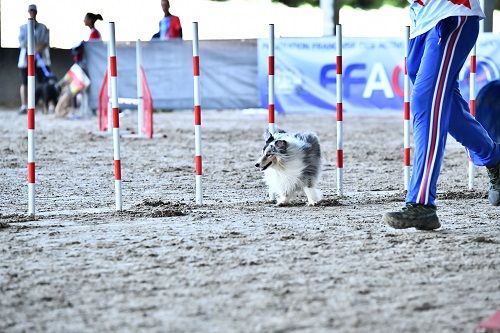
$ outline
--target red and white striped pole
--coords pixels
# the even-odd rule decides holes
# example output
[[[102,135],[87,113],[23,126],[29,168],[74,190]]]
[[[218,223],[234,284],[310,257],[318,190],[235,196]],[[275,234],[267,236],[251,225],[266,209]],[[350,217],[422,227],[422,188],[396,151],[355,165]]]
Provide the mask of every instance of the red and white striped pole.
[[[120,144],[119,117],[118,95],[117,88],[117,71],[116,52],[115,29],[114,22],[109,22],[109,33],[110,37],[109,46],[109,53],[111,93],[111,102],[113,121],[113,133],[114,155],[115,190],[115,196],[116,210],[121,212],[122,208],[121,174]]]
[[[27,118],[28,140],[28,163],[27,167],[28,175],[28,215],[33,216],[35,215],[35,136],[34,138],[35,130],[35,74],[34,45],[34,20],[30,17],[27,24],[27,93]]]
[[[408,190],[409,185],[410,173],[410,159],[411,155],[410,144],[410,103],[409,99],[410,93],[410,84],[407,65],[407,60],[409,49],[409,45],[410,27],[406,26],[405,30],[404,43],[404,107],[404,190]]]
[[[195,136],[195,170],[196,174],[195,178],[196,186],[196,204],[201,206],[202,202],[202,157],[201,134],[201,117],[200,94],[200,77],[199,54],[198,24],[198,22],[193,22],[193,67],[194,89],[194,114]]]
[[[107,130],[108,134],[112,134],[112,121],[113,117],[112,116],[112,102],[111,81],[111,73],[110,75],[111,69],[110,59],[111,39],[108,44],[107,51],[107,67],[108,65],[107,72],[107,89],[108,97],[107,118]]]
[[[343,122],[342,99],[343,92],[342,79],[342,29],[341,25],[336,25],[336,43],[337,47],[336,66],[336,85],[337,113],[336,117],[337,121],[337,193],[339,196],[343,194]]]
[[[469,104],[470,108],[470,112],[473,117],[475,117],[475,107],[476,73],[476,45],[474,45],[470,59],[470,99]],[[468,187],[470,190],[473,189],[474,176],[475,170],[473,162],[469,158],[469,162],[468,177],[469,175]]]
[[[274,77],[275,69],[274,46],[274,24],[269,24],[269,45],[268,68],[268,119],[269,133],[274,134],[276,129],[275,122],[275,82]]]
[[[142,56],[141,41],[139,38],[136,42],[136,73],[137,91],[138,113],[137,115],[138,119],[137,128],[137,135],[140,137],[144,137],[144,103],[143,94],[142,71]]]

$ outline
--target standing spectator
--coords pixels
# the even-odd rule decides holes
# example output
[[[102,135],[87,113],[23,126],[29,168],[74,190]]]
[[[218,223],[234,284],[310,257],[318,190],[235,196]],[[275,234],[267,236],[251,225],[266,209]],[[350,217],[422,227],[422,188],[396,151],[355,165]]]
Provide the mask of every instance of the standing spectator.
[[[36,5],[32,4],[28,8],[28,12],[31,18],[34,19],[34,34],[35,52],[37,60],[36,63],[36,73],[35,73],[37,82],[42,82],[44,75],[42,67],[50,72],[50,64],[51,66],[49,47],[49,31],[44,24],[37,22],[36,18],[37,14],[37,9]],[[20,50],[18,65],[19,70],[20,68],[21,81],[20,92],[21,102],[21,106],[19,110],[19,114],[25,114],[27,110],[27,24],[23,24],[20,28],[19,38]]]
[[[468,150],[470,158],[475,165],[486,166],[490,178],[489,201],[494,206],[500,206],[500,143],[493,141],[481,124],[472,117],[467,103],[461,95],[458,82],[459,73],[477,39],[479,30],[479,22],[484,16],[478,0],[409,0],[413,25],[409,43],[408,64],[408,72],[414,85],[411,103],[413,116],[415,147],[414,165],[406,199],[406,205],[401,211],[389,212],[384,215],[384,222],[395,228],[414,228],[422,230],[432,230],[440,227],[435,204],[437,183],[448,134],[452,136]]]
[[[169,10],[170,9],[170,5],[168,0],[161,0],[161,5],[164,13],[164,17],[162,19],[159,23],[159,31],[151,38],[154,39],[167,40],[177,38],[182,38],[182,29],[179,17],[172,15]]]
[[[101,35],[99,31],[95,28],[95,24],[97,20],[103,20],[103,17],[99,14],[95,14],[88,12],[90,13],[87,13],[84,19],[84,22],[85,26],[89,27],[91,31],[91,33],[88,40],[91,41],[100,41],[101,39]]]
[[[100,32],[95,28],[95,22],[98,20],[103,20],[103,17],[99,14],[95,14],[88,12],[85,16],[83,21],[86,26],[90,28],[91,32],[89,36],[88,41],[100,41],[102,40]],[[84,42],[80,42],[77,46],[73,47],[72,50],[73,62],[85,67],[85,64],[83,64]]]

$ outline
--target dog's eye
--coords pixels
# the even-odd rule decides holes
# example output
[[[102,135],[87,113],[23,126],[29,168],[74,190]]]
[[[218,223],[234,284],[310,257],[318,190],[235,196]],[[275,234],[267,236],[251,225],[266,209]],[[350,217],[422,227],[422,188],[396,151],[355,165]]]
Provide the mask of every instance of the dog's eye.
[[[266,157],[270,157],[271,155],[269,152],[265,154]]]

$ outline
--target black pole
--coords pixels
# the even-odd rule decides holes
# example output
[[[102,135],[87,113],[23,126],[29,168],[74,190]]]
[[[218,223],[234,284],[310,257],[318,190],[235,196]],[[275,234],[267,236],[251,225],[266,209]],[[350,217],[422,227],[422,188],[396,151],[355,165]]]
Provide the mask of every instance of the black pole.
[[[340,20],[339,21],[340,4],[340,0],[333,0],[333,24],[333,34],[335,35],[336,30],[335,27],[339,24]]]
[[[491,0],[482,0],[481,3],[486,17],[483,21],[483,32],[492,32],[493,30],[493,13],[495,5],[495,1]]]

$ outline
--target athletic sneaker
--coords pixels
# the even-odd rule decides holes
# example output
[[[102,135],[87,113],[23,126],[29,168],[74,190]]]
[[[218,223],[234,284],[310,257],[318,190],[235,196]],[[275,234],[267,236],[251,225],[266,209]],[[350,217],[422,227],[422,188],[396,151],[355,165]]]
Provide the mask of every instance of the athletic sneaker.
[[[428,206],[412,203],[407,203],[400,211],[384,213],[383,220],[387,225],[397,229],[414,228],[420,230],[433,230],[438,228],[441,226],[436,211],[436,207],[432,206]]]
[[[488,175],[490,179],[490,185],[488,198],[490,203],[494,206],[500,206],[500,162],[496,167],[488,168],[487,169]]]

